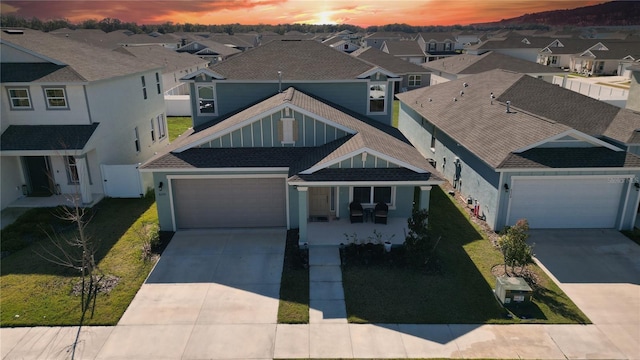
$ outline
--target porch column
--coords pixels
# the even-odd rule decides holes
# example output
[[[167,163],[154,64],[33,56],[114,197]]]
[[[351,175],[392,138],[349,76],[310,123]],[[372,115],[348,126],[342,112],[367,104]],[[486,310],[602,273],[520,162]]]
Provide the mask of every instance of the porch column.
[[[308,242],[307,235],[308,208],[308,187],[299,187],[297,188],[298,192],[298,208],[299,214],[298,218],[299,226],[299,244],[304,244]]]
[[[87,158],[86,154],[81,156],[75,157],[76,165],[79,181],[79,188],[82,201],[82,204],[89,204],[93,202],[93,200],[90,183],[89,176]]]
[[[430,193],[432,186],[420,186],[420,207],[421,211],[423,209],[429,211]],[[428,222],[428,217],[427,220]]]

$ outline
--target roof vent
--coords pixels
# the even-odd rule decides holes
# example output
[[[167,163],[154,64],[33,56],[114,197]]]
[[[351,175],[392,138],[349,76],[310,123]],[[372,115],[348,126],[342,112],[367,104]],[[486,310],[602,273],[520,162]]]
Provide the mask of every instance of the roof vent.
[[[4,32],[11,35],[22,34],[24,34],[24,29],[4,29]]]
[[[463,88],[464,86],[465,88],[469,86],[468,83],[464,82],[463,84]]]
[[[506,113],[511,113],[510,108],[511,101],[510,103],[510,101],[506,101]]]
[[[454,102],[457,102],[457,98],[455,96],[453,99]]]
[[[432,102],[432,98],[429,98],[428,101],[431,102]]]
[[[492,91],[490,94],[490,101],[493,106],[493,101],[495,98],[494,94],[493,93]]]
[[[464,95],[464,91],[460,91],[460,96],[462,97]]]

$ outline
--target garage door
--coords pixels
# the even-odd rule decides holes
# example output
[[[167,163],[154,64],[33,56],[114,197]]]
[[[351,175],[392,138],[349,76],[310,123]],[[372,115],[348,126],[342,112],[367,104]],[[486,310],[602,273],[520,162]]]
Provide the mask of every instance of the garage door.
[[[564,178],[532,179],[521,179],[513,178],[511,188],[508,224],[513,225],[518,219],[527,218],[531,228],[614,228],[618,226],[619,211],[622,194],[625,183],[618,181],[611,181],[605,178],[579,179]]]
[[[180,229],[197,228],[242,227],[286,227],[286,211],[285,180],[281,178],[234,178],[232,179],[172,179],[172,190],[176,227]]]

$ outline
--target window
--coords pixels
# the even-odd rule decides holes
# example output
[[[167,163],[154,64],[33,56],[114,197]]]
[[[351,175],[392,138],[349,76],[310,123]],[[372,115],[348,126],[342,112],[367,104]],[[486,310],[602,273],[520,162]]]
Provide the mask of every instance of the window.
[[[436,138],[436,131],[434,127],[434,129],[431,137],[430,146],[431,150],[435,152]]]
[[[29,90],[28,88],[9,88],[8,90],[11,107],[13,109],[32,109]]]
[[[408,82],[408,86],[413,87],[420,86],[421,84],[421,75],[409,75]]]
[[[158,129],[159,135],[159,139],[162,139],[166,137],[166,126],[165,119],[163,114],[161,114],[157,116]]]
[[[556,65],[558,61],[558,57],[556,56],[551,56],[550,58],[550,62],[552,65]]]
[[[199,109],[198,114],[216,114],[215,100],[215,96],[214,87],[211,85],[204,86],[198,86],[197,89],[199,105]]]
[[[446,41],[444,50],[447,51],[451,51],[452,49],[452,44],[451,42],[447,42]]]
[[[136,127],[135,126],[134,133],[134,143],[136,151],[136,152],[140,152],[141,148],[140,149],[140,144],[138,128]]]
[[[147,99],[147,95],[146,84],[145,76],[141,76],[141,80],[143,93],[143,98],[146,99]]]
[[[65,162],[68,181],[69,184],[79,184],[79,176],[77,168],[76,159],[72,156],[65,156]]]
[[[385,106],[386,90],[387,86],[386,83],[373,83],[369,85],[369,112],[372,113],[381,112],[385,112]]]
[[[152,142],[155,142],[155,132],[154,119],[151,119],[150,124],[150,130],[151,138]]]
[[[45,95],[47,108],[50,109],[68,109],[67,103],[66,96],[64,88],[44,88]]]
[[[428,51],[431,52],[436,51],[436,43],[432,42],[428,44]]]
[[[157,94],[161,94],[161,88],[160,77],[158,72],[156,72],[155,75],[156,80]]]
[[[344,44],[344,50],[348,50],[349,49],[349,45],[348,44]]]
[[[372,187],[353,187],[353,201],[357,201],[363,204],[367,204],[372,205],[381,202],[385,203],[388,205],[393,205],[393,187]]]

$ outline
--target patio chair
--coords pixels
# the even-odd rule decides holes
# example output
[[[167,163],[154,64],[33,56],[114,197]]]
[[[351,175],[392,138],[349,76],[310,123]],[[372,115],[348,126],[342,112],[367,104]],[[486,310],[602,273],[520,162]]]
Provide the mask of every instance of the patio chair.
[[[388,206],[386,203],[380,202],[376,204],[374,211],[374,223],[376,223],[387,224]]]
[[[353,202],[349,204],[350,215],[350,219],[351,223],[358,222],[364,222],[364,213],[362,205],[358,202]]]

